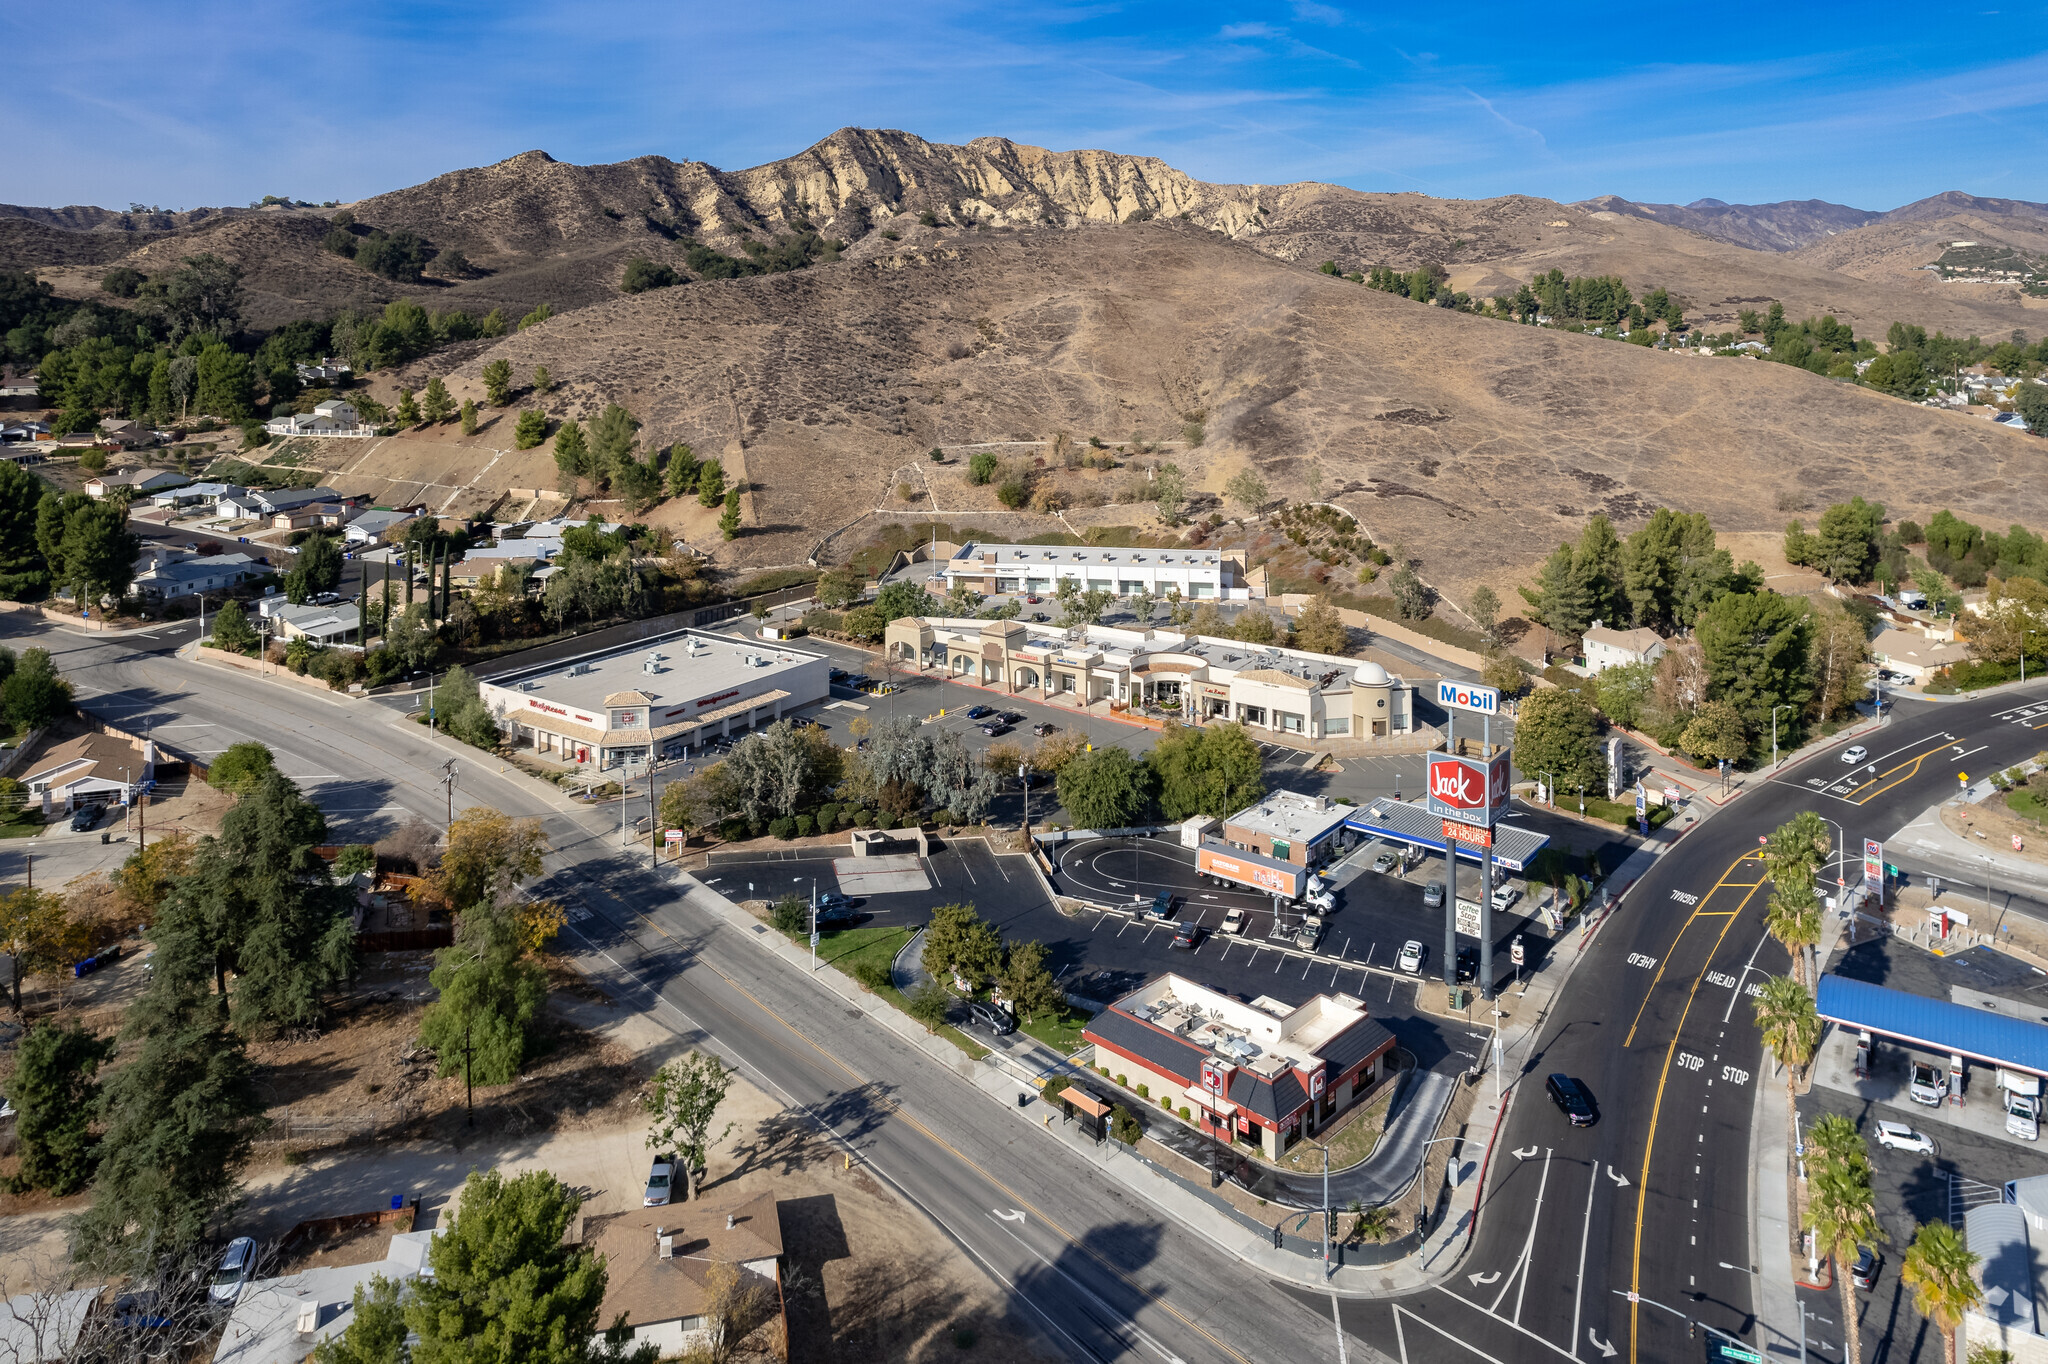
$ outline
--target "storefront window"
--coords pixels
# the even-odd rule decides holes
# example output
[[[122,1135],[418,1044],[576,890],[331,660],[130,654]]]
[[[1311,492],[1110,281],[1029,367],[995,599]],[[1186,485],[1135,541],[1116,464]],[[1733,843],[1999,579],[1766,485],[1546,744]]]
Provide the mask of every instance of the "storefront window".
[[[1326,736],[1348,735],[1350,731],[1350,717],[1328,717],[1324,724],[1324,732]]]
[[[1279,712],[1278,717],[1282,731],[1292,733],[1302,733],[1304,729],[1303,717],[1299,714]]]

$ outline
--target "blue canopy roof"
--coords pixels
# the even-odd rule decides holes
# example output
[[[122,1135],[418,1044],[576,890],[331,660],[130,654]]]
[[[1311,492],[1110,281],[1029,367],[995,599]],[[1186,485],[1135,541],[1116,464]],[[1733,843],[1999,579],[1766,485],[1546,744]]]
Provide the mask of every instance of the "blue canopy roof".
[[[1925,997],[1827,973],[1818,981],[1817,1011],[1821,1017],[1849,1028],[1863,1029],[1939,1052],[1953,1053],[2010,1069],[2048,1076],[2048,1025],[2005,1016],[1988,1010]]]

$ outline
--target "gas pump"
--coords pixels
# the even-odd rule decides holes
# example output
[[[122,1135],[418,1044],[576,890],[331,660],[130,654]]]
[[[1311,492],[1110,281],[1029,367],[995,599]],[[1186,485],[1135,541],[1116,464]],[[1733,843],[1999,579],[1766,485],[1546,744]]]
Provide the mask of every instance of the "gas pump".
[[[1854,1061],[1854,1073],[1857,1078],[1866,1078],[1871,1074],[1872,1035],[1866,1030],[1859,1033],[1856,1046]]]
[[[1952,1054],[1949,1059],[1949,1101],[1953,1106],[1960,1107],[1964,1104],[1963,1092],[1964,1080],[1964,1061],[1960,1055]]]

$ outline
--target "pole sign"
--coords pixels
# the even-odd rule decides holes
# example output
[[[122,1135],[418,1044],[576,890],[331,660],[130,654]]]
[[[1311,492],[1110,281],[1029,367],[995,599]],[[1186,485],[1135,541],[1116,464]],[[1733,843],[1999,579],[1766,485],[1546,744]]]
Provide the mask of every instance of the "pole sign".
[[[1864,850],[1864,887],[1866,892],[1881,899],[1884,891],[1884,867],[1882,842],[1866,839]]]
[[[1493,838],[1491,829],[1487,827],[1467,824],[1445,818],[1442,822],[1443,836],[1448,840],[1467,844],[1471,846],[1483,848],[1491,846]]]
[[[1507,806],[1511,790],[1511,762],[1509,750],[1504,748],[1487,761],[1435,753],[1428,759],[1426,796],[1428,812],[1440,818],[1490,828]]]
[[[1490,716],[1498,714],[1500,692],[1492,687],[1462,683],[1449,679],[1439,679],[1437,699],[1439,705],[1475,712]]]
[[[664,840],[668,844],[679,845],[683,842],[684,830],[671,828],[664,831]]]

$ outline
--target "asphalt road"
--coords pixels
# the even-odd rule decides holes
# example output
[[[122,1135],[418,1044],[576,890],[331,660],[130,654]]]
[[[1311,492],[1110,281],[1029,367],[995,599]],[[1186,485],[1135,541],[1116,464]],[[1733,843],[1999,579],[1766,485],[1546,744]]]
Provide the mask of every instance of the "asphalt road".
[[[621,850],[608,811],[580,809],[501,771],[484,755],[441,743],[396,713],[208,665],[165,657],[161,640],[107,640],[41,626],[19,630],[11,617],[0,639],[48,647],[78,684],[83,707],[206,750],[248,737],[272,744],[283,768],[333,806],[344,837],[369,837],[414,813],[440,820],[448,800],[439,778],[449,758],[456,760],[455,807],[478,803],[542,820],[552,844],[541,893],[559,895],[573,907],[568,944],[601,953],[609,969],[603,984],[744,1067],[752,1078],[822,1125],[930,1217],[1012,1294],[1013,1311],[1074,1359],[1202,1361],[1333,1358],[1338,1346],[1329,1301],[1298,1307],[1246,1289],[1243,1264],[1069,1156],[1062,1145],[975,1091],[964,1078],[876,1028],[858,1011],[683,898],[674,883]],[[0,877],[18,875],[15,840],[0,845]]]
[[[1845,774],[1831,751],[1759,784],[1658,860],[1599,934],[1546,1020],[1529,1055],[1509,1058],[1524,1075],[1493,1152],[1496,1165],[1472,1248],[1456,1280],[1412,1299],[1342,1304],[1346,1329],[1399,1359],[1455,1361],[1547,1358],[1659,1360],[1695,1357],[1704,1347],[1684,1318],[1761,1343],[1750,1277],[1737,1267],[1755,1264],[1749,1229],[1752,1175],[1749,1142],[1757,1084],[1771,1081],[1748,1010],[1749,987],[1788,964],[1762,930],[1762,908],[1769,894],[1754,855],[1758,837],[1803,808],[1819,810],[1848,839],[1885,838],[1956,787],[1957,763],[2006,765],[2039,749],[2039,735],[2012,723],[2010,693],[1963,703],[1903,702],[1877,737],[1862,739],[1878,769]],[[1557,1070],[1583,1078],[1600,1104],[1598,1124],[1573,1130],[1540,1090],[1542,1076]],[[1918,1330],[1909,1304],[1891,1300],[1881,1321],[1865,1317],[1866,1341]],[[1777,1340],[1798,1341],[1798,1322],[1771,1322]]]
[[[1343,1324],[1347,1359],[1371,1349],[1400,1360],[1679,1359],[1701,1348],[1672,1310],[1756,1340],[1749,1277],[1717,1264],[1749,1265],[1750,1119],[1764,1064],[1746,1013],[1746,987],[1784,964],[1762,933],[1756,838],[1801,808],[1820,809],[1850,840],[1890,834],[1955,786],[1956,762],[2005,765],[2038,751],[2040,735],[2001,716],[2012,694],[1957,704],[1903,703],[1870,747],[1879,769],[1848,787],[1826,755],[1753,789],[1659,860],[1602,930],[1526,1054],[1508,1060],[1538,1083],[1519,1087],[1494,1152],[1495,1166],[1471,1252],[1450,1284],[1396,1300],[1353,1300],[1248,1286],[1242,1264],[1083,1169],[944,1068],[847,1015],[847,1006],[682,899],[615,846],[615,824],[498,774],[486,757],[444,746],[389,711],[39,626],[8,641],[45,643],[81,684],[81,703],[116,718],[203,727],[207,745],[258,737],[363,836],[403,814],[443,812],[442,764],[457,761],[455,800],[543,817],[551,838],[550,881],[589,913],[571,927],[615,962],[611,985],[694,1030],[851,1143],[1013,1292],[1017,1311],[1077,1358],[1277,1359],[1338,1357],[1331,1313]],[[1540,1093],[1540,1076],[1556,1069],[1583,1077],[1601,1104],[1598,1125],[1573,1130]],[[1891,1307],[1891,1332],[1916,1330],[1909,1308]],[[1796,1338],[1796,1322],[1768,1325]]]

